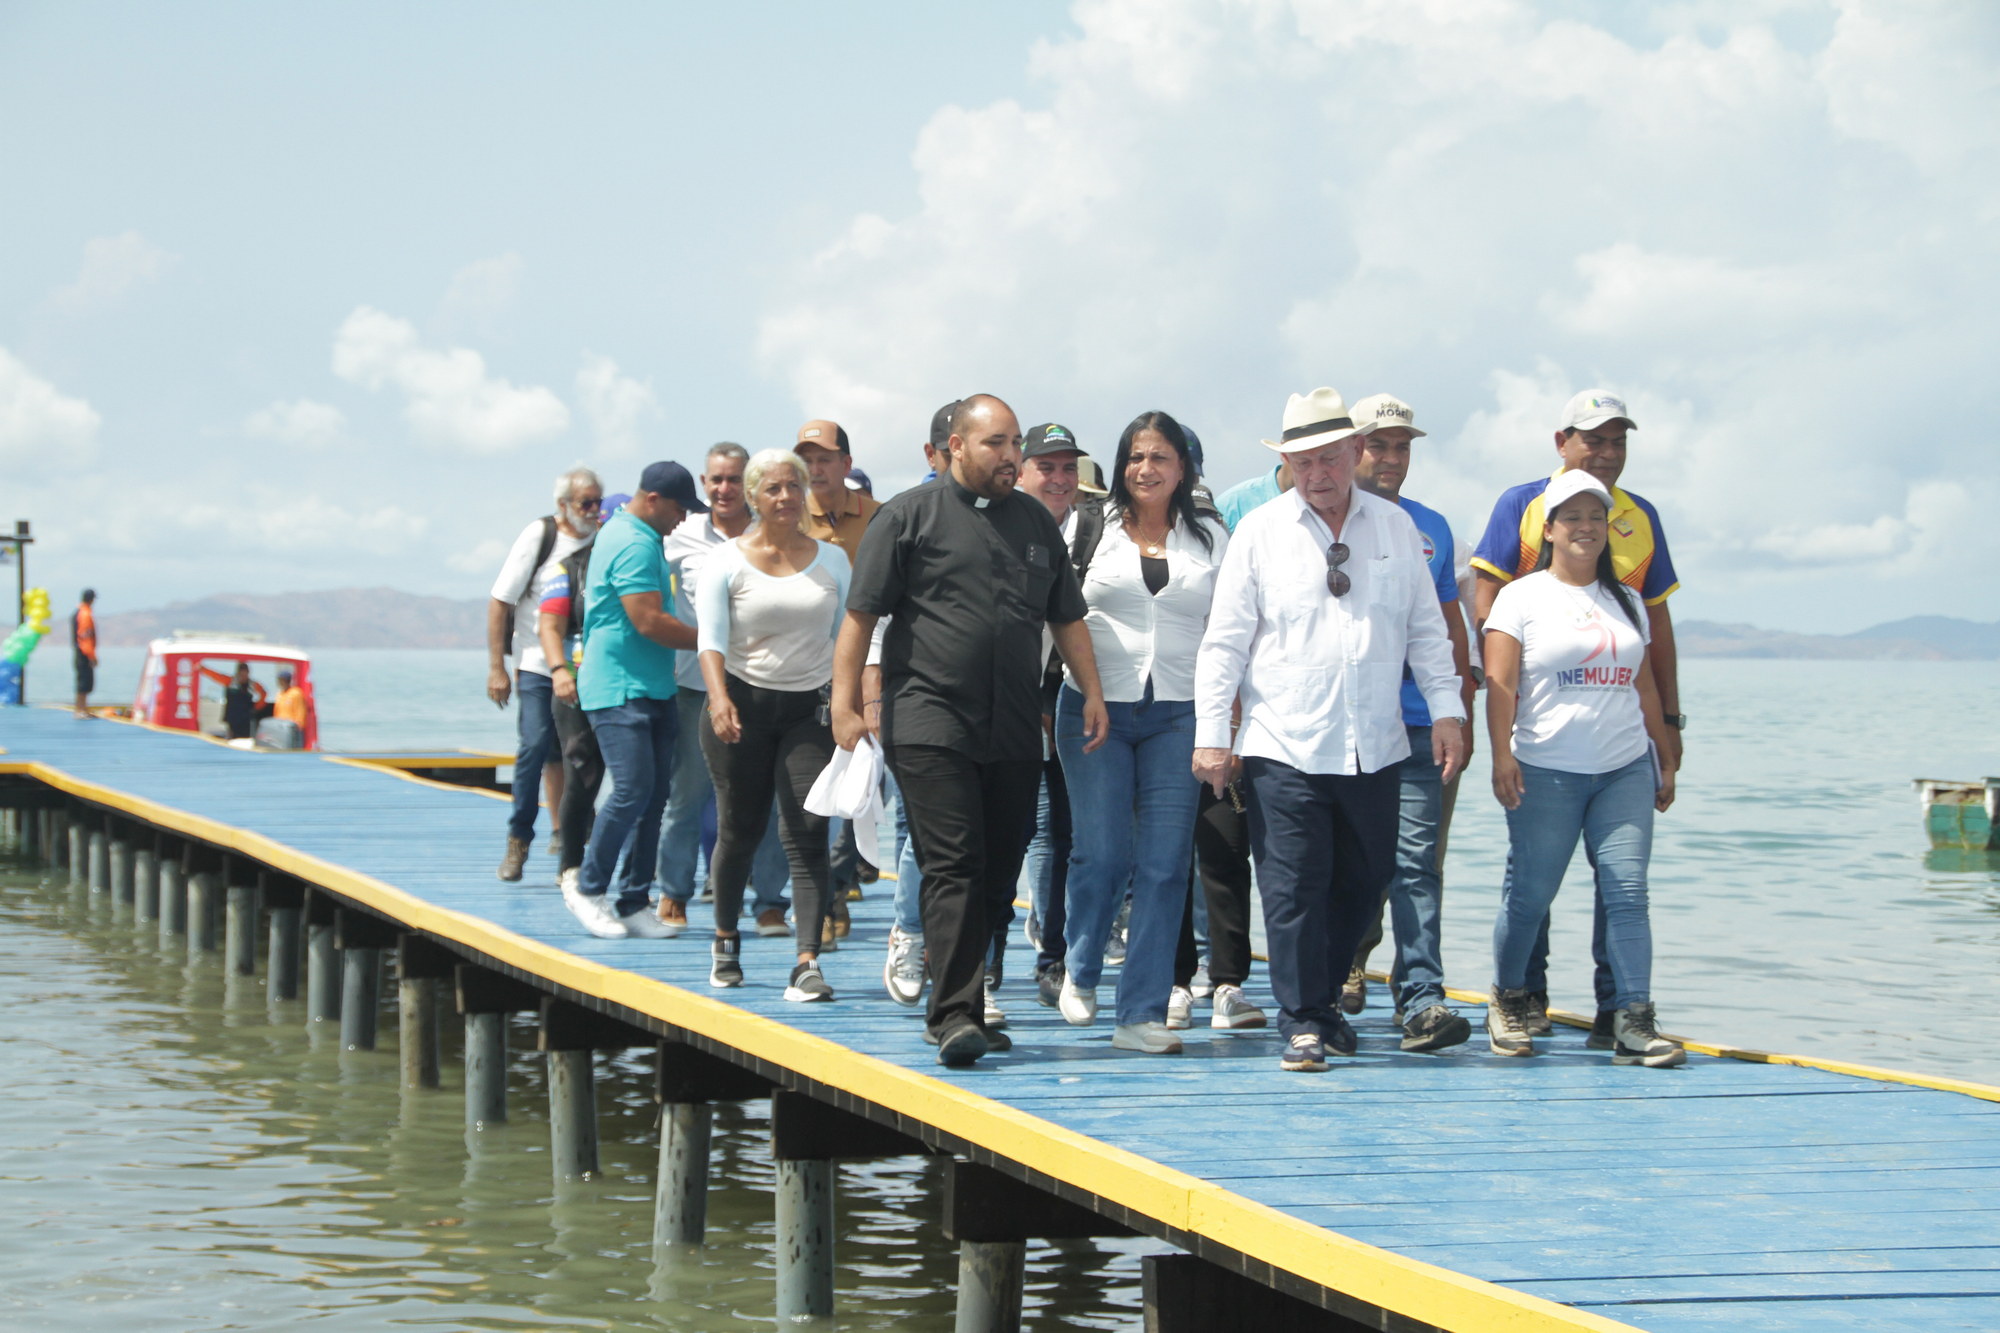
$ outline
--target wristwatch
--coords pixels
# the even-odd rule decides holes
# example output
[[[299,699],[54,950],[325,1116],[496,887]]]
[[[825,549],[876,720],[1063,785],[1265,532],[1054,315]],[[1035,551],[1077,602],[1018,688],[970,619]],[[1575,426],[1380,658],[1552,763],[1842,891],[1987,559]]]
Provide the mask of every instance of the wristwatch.
[[[1688,721],[1686,713],[1679,714],[1666,714],[1663,718],[1666,725],[1678,730],[1685,730]]]

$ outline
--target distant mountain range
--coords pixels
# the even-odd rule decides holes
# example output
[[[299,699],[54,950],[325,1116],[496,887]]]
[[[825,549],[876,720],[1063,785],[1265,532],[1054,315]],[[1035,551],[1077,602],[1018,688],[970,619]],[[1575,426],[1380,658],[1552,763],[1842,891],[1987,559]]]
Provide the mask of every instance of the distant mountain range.
[[[486,599],[457,600],[376,588],[261,595],[222,594],[152,610],[100,615],[99,636],[106,644],[140,644],[178,629],[258,633],[274,641],[314,647],[443,649],[484,647]],[[1945,616],[1917,616],[1844,635],[1800,634],[1698,620],[1678,622],[1675,637],[1681,654],[1692,657],[1945,660],[2000,660],[2000,622],[1977,622]]]

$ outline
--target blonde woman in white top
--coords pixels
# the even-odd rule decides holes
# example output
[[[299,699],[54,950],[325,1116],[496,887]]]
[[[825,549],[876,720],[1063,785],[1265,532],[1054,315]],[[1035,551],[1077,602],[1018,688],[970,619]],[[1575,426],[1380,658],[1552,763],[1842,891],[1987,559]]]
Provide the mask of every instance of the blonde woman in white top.
[[[1082,578],[1089,630],[1112,728],[1102,748],[1086,753],[1081,696],[1067,680],[1058,699],[1054,735],[1069,790],[1073,830],[1067,893],[1065,980],[1058,1007],[1072,1025],[1093,1024],[1107,935],[1129,882],[1133,894],[1126,953],[1118,984],[1113,1046],[1151,1053],[1178,1053],[1182,1042],[1166,1025],[1176,949],[1186,903],[1199,788],[1192,775],[1195,660],[1204,634],[1214,582],[1230,538],[1221,521],[1198,513],[1192,496],[1197,479],[1182,426],[1164,412],[1148,412],[1131,423],[1119,439],[1103,531]]]
[[[697,589],[698,658],[707,688],[709,724],[701,738],[717,796],[718,840],[710,862],[716,921],[710,985],[730,988],[742,984],[738,919],[754,853],[764,834],[775,794],[781,819],[780,836],[792,868],[797,957],[784,998],[804,1003],[834,998],[818,966],[823,916],[828,908],[828,819],[805,812],[804,799],[834,749],[827,704],[836,631],[842,617],[850,582],[850,564],[840,549],[800,532],[809,481],[797,455],[774,448],[751,457],[745,472],[746,497],[758,522],[740,537],[716,547],[706,560]]]

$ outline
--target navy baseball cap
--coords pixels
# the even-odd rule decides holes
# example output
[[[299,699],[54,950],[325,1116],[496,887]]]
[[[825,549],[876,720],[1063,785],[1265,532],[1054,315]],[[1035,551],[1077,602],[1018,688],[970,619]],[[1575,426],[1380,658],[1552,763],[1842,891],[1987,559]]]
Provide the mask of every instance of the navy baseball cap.
[[[691,474],[678,462],[662,461],[650,464],[645,469],[636,490],[655,493],[677,501],[690,513],[707,513],[709,506],[701,500]]]
[[[1195,431],[1183,424],[1182,429],[1190,458],[1197,476],[1204,473],[1202,444]]]
[[[947,447],[951,432],[952,415],[963,400],[959,399],[946,404],[934,413],[931,424],[929,442],[932,448],[941,450]]]
[[[1065,452],[1083,453],[1075,436],[1067,427],[1056,423],[1048,423],[1034,426],[1026,434],[1022,449],[1023,459]]]

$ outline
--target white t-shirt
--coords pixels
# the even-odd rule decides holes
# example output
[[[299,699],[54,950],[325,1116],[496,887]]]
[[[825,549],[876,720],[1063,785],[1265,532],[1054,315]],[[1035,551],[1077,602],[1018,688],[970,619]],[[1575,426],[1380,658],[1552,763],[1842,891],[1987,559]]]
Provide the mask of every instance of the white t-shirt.
[[[551,674],[536,633],[538,612],[546,584],[562,561],[591,540],[562,533],[559,526],[548,558],[540,568],[532,568],[543,535],[543,522],[539,518],[530,523],[513,543],[490,595],[493,599],[515,607],[511,650],[518,670],[546,676]]]
[[[1505,584],[1496,597],[1484,628],[1509,635],[1522,645],[1518,707],[1511,740],[1515,757],[1522,763],[1571,773],[1598,774],[1620,769],[1646,753],[1647,742],[1638,685],[1648,630],[1636,627],[1601,586],[1572,587],[1544,569]],[[1641,609],[1639,626],[1648,623]]]
[[[748,684],[777,691],[800,692],[819,689],[832,679],[834,640],[843,617],[851,576],[845,553],[829,542],[819,542],[817,558],[803,571],[780,577],[763,573],[750,564],[735,540],[715,548],[705,559],[698,589],[698,652],[721,652],[727,671]]]

